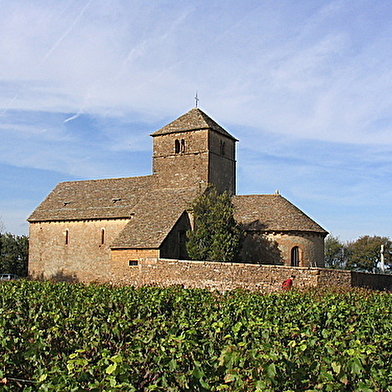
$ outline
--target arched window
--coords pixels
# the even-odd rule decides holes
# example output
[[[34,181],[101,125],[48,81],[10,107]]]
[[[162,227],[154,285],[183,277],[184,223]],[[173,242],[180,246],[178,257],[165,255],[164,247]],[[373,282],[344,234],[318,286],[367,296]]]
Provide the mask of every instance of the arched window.
[[[299,252],[299,248],[298,246],[294,246],[291,251],[291,266],[299,266],[299,259],[300,257]]]
[[[183,139],[181,139],[181,141],[178,139],[176,139],[175,142],[175,152],[176,154],[180,153],[184,153],[185,151],[185,140]]]
[[[177,138],[175,141],[175,152],[176,154],[180,153],[180,142]]]

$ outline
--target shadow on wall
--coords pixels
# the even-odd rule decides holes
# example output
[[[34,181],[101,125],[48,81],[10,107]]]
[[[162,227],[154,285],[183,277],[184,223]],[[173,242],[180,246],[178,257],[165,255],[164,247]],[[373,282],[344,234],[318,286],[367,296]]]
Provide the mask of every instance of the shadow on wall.
[[[79,279],[74,275],[65,273],[62,271],[57,271],[56,274],[53,275],[48,279],[57,282],[62,282],[75,283],[79,282]]]
[[[256,232],[250,232],[243,228],[245,233],[242,239],[242,246],[240,256],[241,262],[263,264],[279,265],[283,265],[283,262],[281,252],[276,241],[267,238],[261,234]]]

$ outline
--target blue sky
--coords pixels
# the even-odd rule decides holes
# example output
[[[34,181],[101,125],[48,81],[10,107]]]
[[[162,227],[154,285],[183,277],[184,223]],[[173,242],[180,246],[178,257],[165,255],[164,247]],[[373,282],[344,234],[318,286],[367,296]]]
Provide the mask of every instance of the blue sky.
[[[59,181],[144,175],[151,174],[151,133],[188,111],[195,105],[194,96],[198,90],[201,108],[239,140],[237,152],[237,190],[239,194],[273,193],[276,189],[330,232],[346,242],[364,235],[391,236],[392,163],[392,3],[388,0],[348,0],[200,1],[48,0],[4,1],[0,2],[0,218],[5,230],[17,234],[28,234],[26,219]]]

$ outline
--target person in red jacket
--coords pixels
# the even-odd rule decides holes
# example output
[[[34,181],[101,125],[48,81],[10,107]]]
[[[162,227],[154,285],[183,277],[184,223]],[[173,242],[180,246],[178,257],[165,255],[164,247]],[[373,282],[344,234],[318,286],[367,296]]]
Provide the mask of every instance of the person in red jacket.
[[[293,279],[294,281],[295,277],[293,274],[291,277],[285,280],[282,284],[283,291],[284,290],[289,290],[291,289],[293,284]]]

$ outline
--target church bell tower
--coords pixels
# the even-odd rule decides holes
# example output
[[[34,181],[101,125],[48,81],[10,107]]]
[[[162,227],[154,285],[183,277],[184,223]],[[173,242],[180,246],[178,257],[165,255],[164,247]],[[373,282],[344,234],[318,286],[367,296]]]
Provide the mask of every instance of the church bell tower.
[[[187,188],[202,185],[212,184],[221,192],[226,190],[234,195],[236,190],[236,168],[235,145],[237,140],[207,115],[197,107],[188,112],[151,135],[153,139],[153,174],[157,176],[159,186],[163,188]]]

